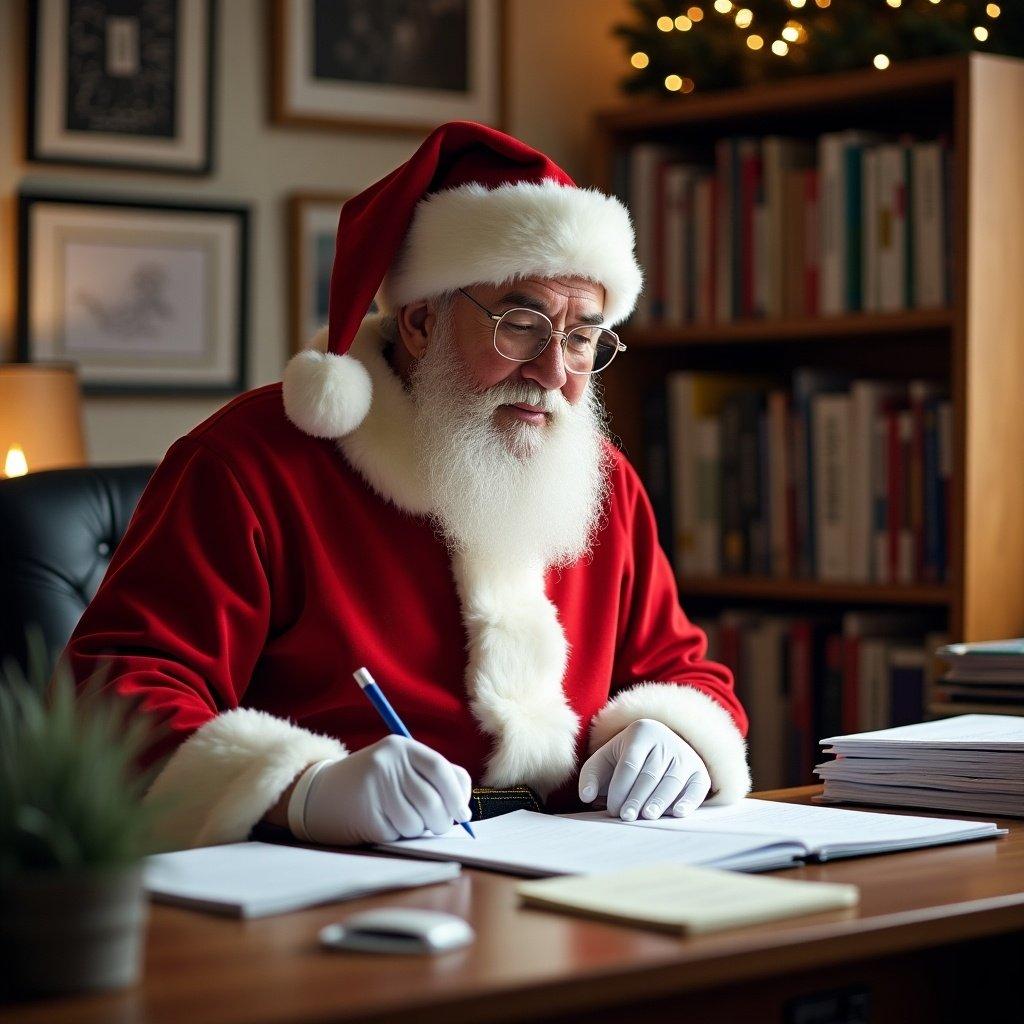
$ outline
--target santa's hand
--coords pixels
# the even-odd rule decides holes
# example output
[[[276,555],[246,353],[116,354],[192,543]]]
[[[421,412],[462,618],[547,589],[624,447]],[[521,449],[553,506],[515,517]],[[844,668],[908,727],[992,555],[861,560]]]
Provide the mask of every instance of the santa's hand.
[[[328,845],[349,845],[419,837],[428,831],[438,836],[447,832],[454,823],[470,820],[471,781],[467,772],[422,743],[399,736],[390,736],[341,760],[326,763],[318,772],[315,765],[306,771],[314,773],[305,793],[301,775],[289,800],[288,823],[297,837]]]
[[[607,794],[608,814],[630,822],[638,817],[654,819],[666,812],[679,817],[688,815],[706,799],[711,787],[709,774],[701,758],[688,743],[659,721],[642,719],[632,723],[609,740],[586,761],[581,770],[579,782],[579,796],[584,803],[591,803],[598,795]]]

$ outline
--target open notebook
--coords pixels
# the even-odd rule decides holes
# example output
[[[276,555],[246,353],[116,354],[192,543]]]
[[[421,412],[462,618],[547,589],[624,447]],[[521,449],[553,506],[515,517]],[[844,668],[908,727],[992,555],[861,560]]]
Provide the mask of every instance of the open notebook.
[[[453,831],[446,835],[386,844],[381,849],[423,857],[457,860],[464,864],[531,876],[590,873],[645,865],[671,863],[744,871],[774,870],[813,860],[888,852],[997,836],[1006,833],[992,823],[904,816],[745,799],[728,807],[702,807],[685,819],[665,818],[627,823],[599,811],[558,817],[523,810],[474,824],[477,840]]]

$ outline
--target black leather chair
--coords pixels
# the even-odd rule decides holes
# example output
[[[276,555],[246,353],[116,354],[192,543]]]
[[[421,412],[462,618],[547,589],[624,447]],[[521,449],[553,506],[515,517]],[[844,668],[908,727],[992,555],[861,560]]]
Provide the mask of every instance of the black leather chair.
[[[26,666],[26,630],[31,627],[39,628],[52,661],[61,652],[105,574],[112,553],[121,540],[138,500],[155,468],[152,464],[127,466],[79,468],[43,471],[0,482],[0,665],[7,656]]]

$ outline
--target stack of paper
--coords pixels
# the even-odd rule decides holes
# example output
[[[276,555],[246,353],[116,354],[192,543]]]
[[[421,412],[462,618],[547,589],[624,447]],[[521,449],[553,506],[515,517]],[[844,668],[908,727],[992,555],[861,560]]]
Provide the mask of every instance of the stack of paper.
[[[698,934],[785,918],[851,907],[859,901],[859,889],[851,885],[746,876],[731,872],[674,865],[661,865],[579,877],[559,878],[521,883],[516,890],[527,905],[572,912],[602,919],[644,925],[683,934]]]
[[[254,918],[393,889],[432,884],[456,877],[461,870],[457,863],[413,862],[256,842],[242,842],[154,855],[145,860],[145,887],[154,900],[237,917]]]
[[[970,712],[997,713],[1024,715],[1024,639],[1007,640],[966,644],[954,644],[938,649],[937,655],[949,664],[949,669],[935,687],[933,712],[943,714]]]
[[[726,807],[703,806],[688,817],[624,822],[599,811],[559,817],[521,811],[475,823],[476,841],[456,829],[444,836],[401,841],[383,846],[393,852],[457,860],[464,864],[528,875],[586,874],[667,863],[744,871],[772,870],[794,866],[806,860],[825,860],[985,838],[1006,834],[992,823],[885,814],[758,800],[744,800]]]
[[[1024,719],[1012,716],[971,714],[919,724],[821,740],[828,753],[836,754],[836,759],[819,765],[814,771],[825,783],[822,800],[940,809],[981,814],[1024,816]]]

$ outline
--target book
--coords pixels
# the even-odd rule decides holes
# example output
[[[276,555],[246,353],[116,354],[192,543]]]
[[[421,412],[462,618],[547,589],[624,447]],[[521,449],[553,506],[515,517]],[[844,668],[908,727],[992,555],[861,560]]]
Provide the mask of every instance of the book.
[[[244,918],[257,918],[388,890],[434,884],[455,878],[461,871],[457,862],[402,861],[259,842],[242,842],[157,854],[146,858],[144,872],[146,890],[154,900],[218,914]]]
[[[567,911],[605,920],[645,926],[680,934],[698,934],[854,906],[860,900],[857,886],[745,875],[709,869],[671,865],[658,865],[588,876],[551,879],[521,883],[516,891],[526,905],[551,910]]]
[[[379,849],[405,855],[458,861],[465,865],[503,870],[509,873],[536,877],[564,874],[587,874],[667,863],[742,871],[765,871],[794,866],[805,861],[822,861],[994,837],[1006,833],[993,823],[896,815],[748,799],[726,806],[704,805],[685,818],[664,817],[626,822],[598,810],[559,816],[521,810],[475,823],[476,841],[457,829],[441,837],[427,837],[381,844]]]

